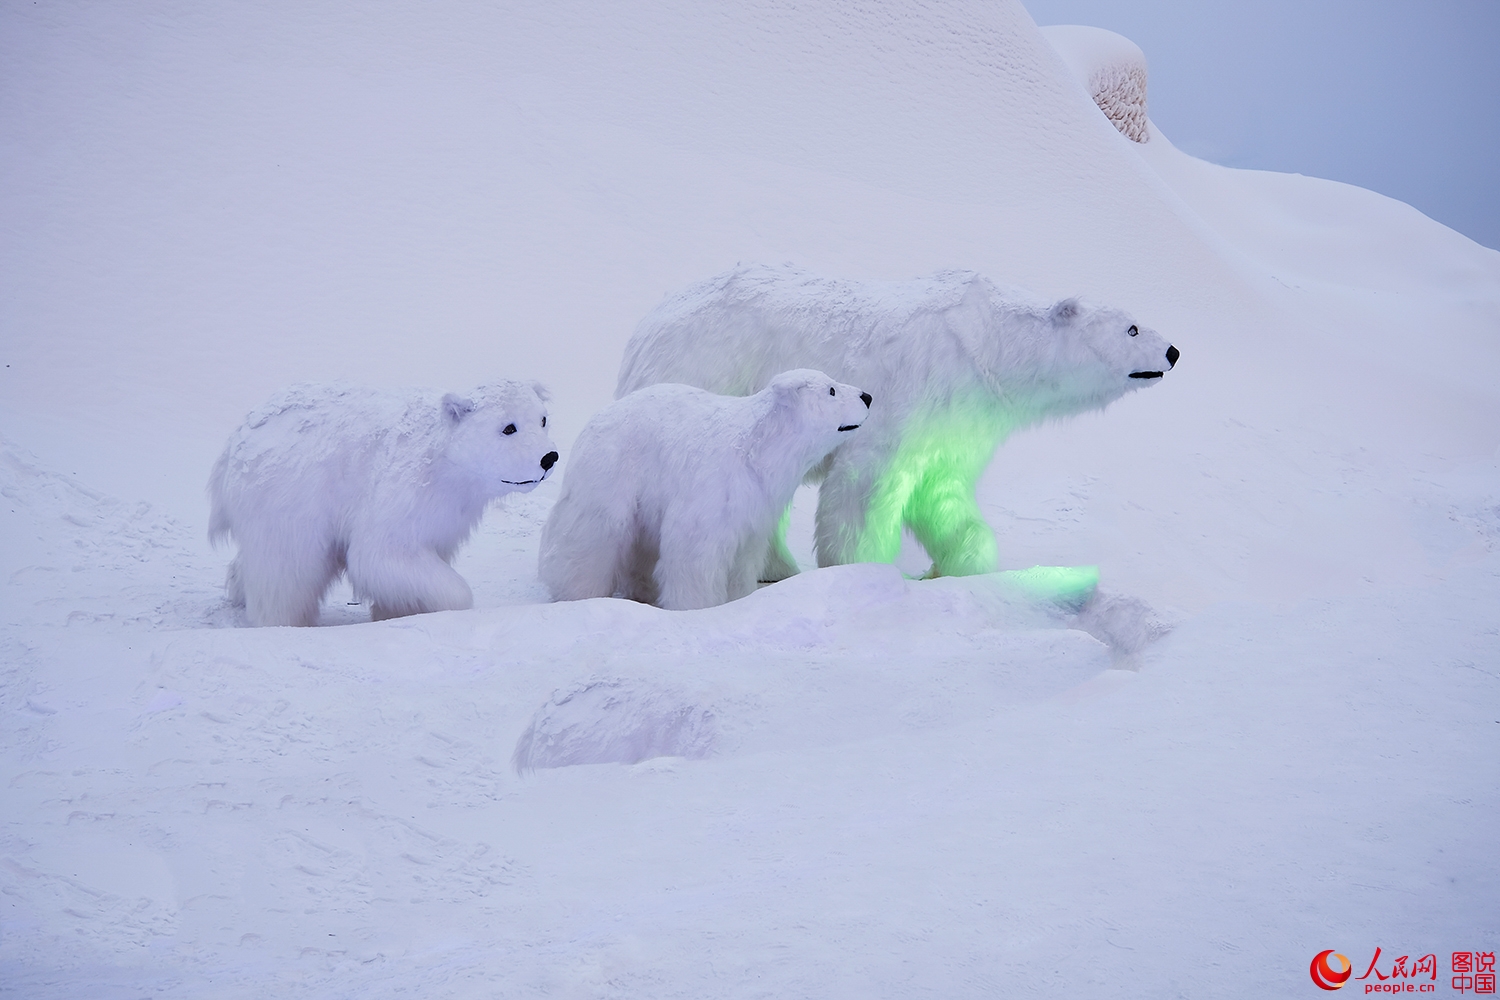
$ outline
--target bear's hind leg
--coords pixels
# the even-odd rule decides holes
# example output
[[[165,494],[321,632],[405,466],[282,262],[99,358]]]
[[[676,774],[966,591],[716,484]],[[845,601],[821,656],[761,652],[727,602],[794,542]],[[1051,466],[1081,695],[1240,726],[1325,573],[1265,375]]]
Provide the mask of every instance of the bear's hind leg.
[[[901,547],[901,510],[911,489],[906,477],[885,473],[872,489],[869,478],[837,459],[820,488],[816,519],[816,549],[818,565],[823,567],[861,562],[895,563]]]
[[[473,606],[472,593],[465,580],[432,550],[393,551],[351,546],[348,555],[348,575],[357,595],[371,601],[372,620],[378,621],[401,616],[447,610],[465,610]]]
[[[242,574],[240,560],[237,555],[230,563],[226,571],[225,588],[226,601],[233,607],[243,608],[246,604],[245,589]]]
[[[993,532],[980,513],[975,496],[975,484],[935,474],[931,476],[911,495],[905,510],[905,521],[934,562],[930,576],[964,576],[994,572],[998,567],[997,545]]]
[[[226,582],[232,601],[237,591],[242,596],[248,621],[255,626],[312,626],[317,624],[321,600],[340,571],[337,553],[325,545],[299,547],[288,544],[258,544],[256,539],[240,539],[240,551],[231,566],[230,577]]]
[[[538,575],[555,601],[568,601],[611,596],[615,593],[619,542],[615,540],[601,543],[594,539],[564,538],[549,525],[543,536]]]

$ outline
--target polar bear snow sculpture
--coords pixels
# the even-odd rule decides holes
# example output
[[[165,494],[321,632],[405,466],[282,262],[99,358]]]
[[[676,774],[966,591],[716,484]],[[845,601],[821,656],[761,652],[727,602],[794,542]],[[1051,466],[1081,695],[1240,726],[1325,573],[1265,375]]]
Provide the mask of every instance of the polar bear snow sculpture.
[[[253,625],[315,625],[321,599],[338,574],[346,571],[357,596],[370,600],[374,619],[472,607],[471,589],[449,563],[492,499],[514,491],[528,491],[545,478],[559,457],[546,433],[545,391],[535,383],[499,382],[460,396],[419,390],[390,392],[345,385],[298,385],[280,393],[251,414],[231,438],[210,475],[210,541],[232,536],[238,547],[225,584],[232,602],[243,605]]]
[[[868,420],[872,396],[814,370],[795,370],[776,375],[760,391],[745,397],[717,395],[684,385],[654,385],[616,401],[589,421],[576,441],[560,496],[542,532],[539,565],[541,578],[558,601],[618,595],[670,609],[704,608],[743,597],[754,590],[770,539],[796,488],[811,469]]]
[[[843,445],[808,478],[822,481],[816,518],[816,554],[821,567],[863,561],[893,562],[899,553],[904,523],[932,557],[934,576],[992,572],[998,567],[994,535],[979,512],[974,488],[997,447],[1013,430],[1042,421],[1103,407],[1130,390],[1155,383],[1175,364],[1180,352],[1122,312],[1067,299],[1048,306],[1002,290],[976,273],[953,271],[905,282],[863,282],[823,279],[791,266],[746,265],[703,282],[666,301],[643,320],[627,345],[616,392],[621,396],[656,382],[682,382],[729,395],[756,392],[776,372],[791,366],[815,367],[869,389],[880,402],[863,432]],[[785,520],[773,538],[761,579],[781,580],[798,570],[784,543]]]

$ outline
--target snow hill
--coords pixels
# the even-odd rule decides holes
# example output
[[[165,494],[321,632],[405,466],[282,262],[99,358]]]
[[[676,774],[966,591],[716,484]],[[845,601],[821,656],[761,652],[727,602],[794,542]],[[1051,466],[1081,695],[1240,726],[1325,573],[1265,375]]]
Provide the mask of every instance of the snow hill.
[[[43,997],[1289,996],[1308,988],[1308,961],[1328,947],[1354,958],[1495,949],[1500,758],[1500,255],[1372,192],[1311,178],[1231,170],[1186,157],[1151,123],[1144,144],[1122,136],[1017,1],[716,6],[681,1],[209,5],[151,0],[143,5],[13,5],[0,12],[0,498],[0,995]],[[811,572],[719,609],[675,614],[609,600],[550,606],[535,579],[536,545],[556,484],[496,507],[457,565],[475,589],[476,610],[372,624],[335,593],[317,630],[239,629],[219,590],[227,554],[208,549],[203,482],[229,431],[277,387],[318,378],[461,389],[496,376],[549,382],[560,450],[610,397],[624,340],[662,297],[740,261],[791,261],[825,275],[900,279],[961,266],[1050,297],[1079,293],[1129,309],[1183,351],[1170,379],[1105,411],[1017,435],[999,453],[980,490],[1006,566],[1098,564],[1104,598],[1081,615],[1027,605],[990,578],[920,582],[872,565]],[[798,498],[793,549],[808,554],[810,497]]]

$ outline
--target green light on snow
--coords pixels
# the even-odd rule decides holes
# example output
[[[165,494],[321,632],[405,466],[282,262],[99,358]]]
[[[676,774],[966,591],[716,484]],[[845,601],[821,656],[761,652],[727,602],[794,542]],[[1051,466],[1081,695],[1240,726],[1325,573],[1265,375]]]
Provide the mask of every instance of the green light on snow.
[[[894,563],[899,555],[903,523],[933,559],[932,576],[962,576],[995,573],[997,579],[1032,600],[1079,609],[1096,591],[1099,578],[1098,567],[1038,567],[997,573],[998,556],[994,534],[979,510],[974,488],[997,448],[1015,426],[1015,416],[997,408],[986,396],[961,404],[956,400],[936,414],[909,422],[896,455],[875,488],[854,555],[857,561]]]
[[[1099,579],[1098,566],[1064,567],[1035,566],[1029,569],[1000,572],[997,577],[1035,601],[1052,603],[1076,609],[1081,607],[1096,591]]]

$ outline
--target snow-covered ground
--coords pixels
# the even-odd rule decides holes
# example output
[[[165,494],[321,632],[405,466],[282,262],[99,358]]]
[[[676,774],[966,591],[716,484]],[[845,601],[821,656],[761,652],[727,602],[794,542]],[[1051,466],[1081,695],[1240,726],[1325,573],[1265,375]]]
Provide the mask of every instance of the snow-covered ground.
[[[1307,996],[1309,960],[1328,947],[1354,958],[1496,949],[1500,921],[1500,256],[1378,194],[1311,178],[1227,170],[1117,133],[1016,2],[718,7],[642,0],[619,3],[13,5],[0,14],[0,379],[0,651],[0,995],[43,997]],[[832,276],[902,278],[963,266],[1047,296],[1080,293],[1130,309],[1184,352],[1170,378],[1099,413],[1019,434],[1004,446],[980,488],[1006,567],[1098,564],[1103,597],[1080,615],[1026,605],[994,578],[918,581],[876,565],[810,572],[722,608],[674,614],[614,600],[548,605],[535,576],[536,541],[557,484],[496,507],[456,564],[475,589],[476,610],[369,624],[340,588],[317,629],[240,629],[219,588],[228,554],[208,549],[203,482],[229,431],[276,387],[323,377],[461,389],[493,377],[539,377],[551,384],[560,450],[610,397],[624,340],[662,296],[741,261],[790,261]],[[799,494],[791,543],[807,561],[813,494]]]

